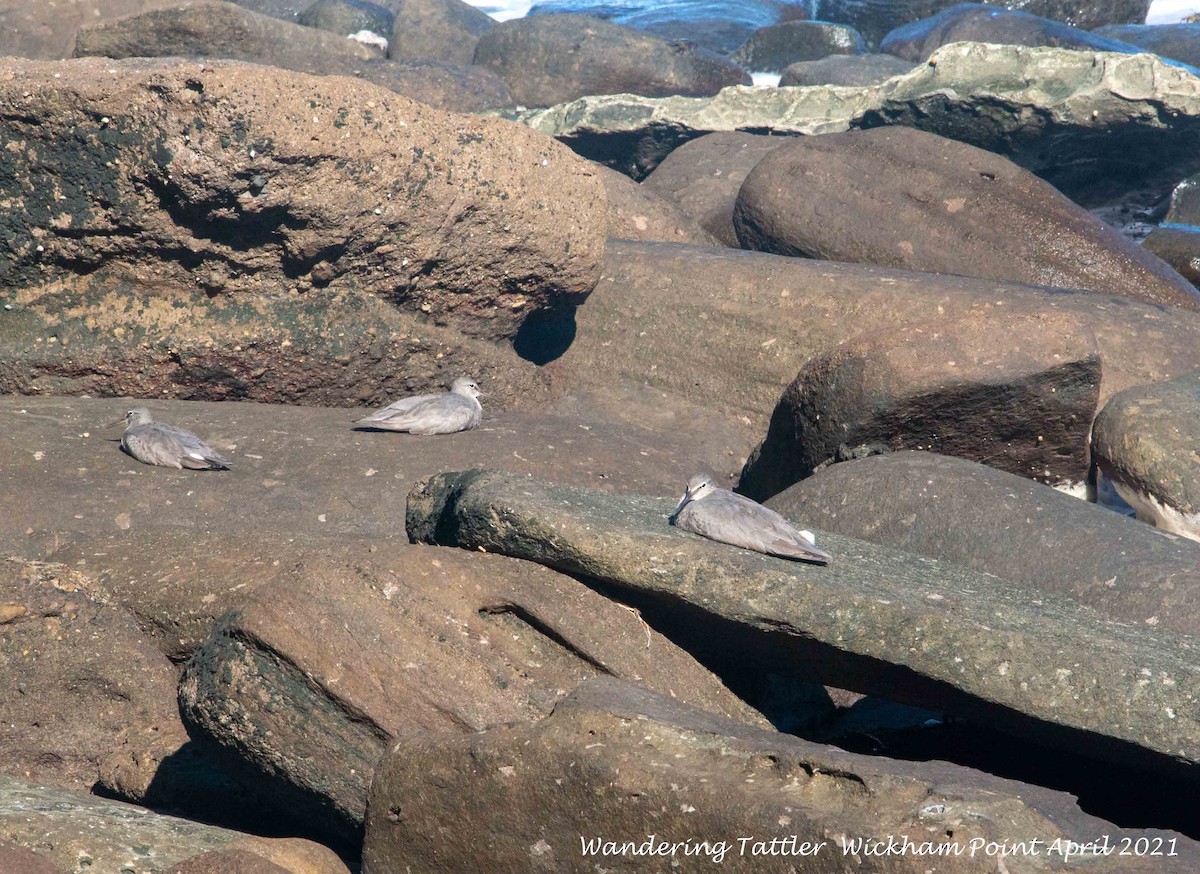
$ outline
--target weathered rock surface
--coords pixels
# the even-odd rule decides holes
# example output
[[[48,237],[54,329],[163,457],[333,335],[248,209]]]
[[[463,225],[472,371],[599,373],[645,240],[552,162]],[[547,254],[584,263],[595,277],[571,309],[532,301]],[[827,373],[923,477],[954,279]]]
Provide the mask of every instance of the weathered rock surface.
[[[635,182],[626,175],[602,165],[596,165],[605,185],[609,209],[608,233],[610,238],[650,241],[685,243],[699,245],[719,245],[716,239],[671,201],[657,195],[652,190]]]
[[[881,54],[862,54],[858,55],[833,55],[819,60],[798,62],[789,65],[782,71],[779,87],[828,85],[856,87],[870,87],[879,85],[895,76],[906,74],[913,69],[910,63],[891,55]]]
[[[672,623],[671,635],[704,660],[714,651],[731,651],[781,674],[791,670],[813,681],[957,713],[1018,735],[1195,781],[1200,760],[1200,668],[1194,639],[1109,620],[1071,600],[925,558],[817,530],[817,542],[835,558],[826,566],[807,565],[744,551],[681,532],[667,524],[671,499],[610,495],[564,486],[548,486],[491,471],[438,475],[417,485],[408,498],[407,529],[411,539],[519,556],[614,586],[645,608],[652,621]]]
[[[405,60],[436,59],[462,65],[471,64],[478,38],[495,26],[495,21],[481,10],[461,0],[391,0],[395,21],[389,44],[389,58]]]
[[[287,874],[287,870],[264,858],[241,850],[217,850],[193,857],[171,868],[167,874]]]
[[[742,472],[738,489],[760,502],[813,473],[818,466],[833,459],[839,447],[882,444],[891,449],[922,449],[974,460],[1015,474],[1055,484],[1083,482],[1088,472],[1087,442],[1099,395],[1102,362],[1085,321],[1066,314],[1040,313],[1018,317],[1005,313],[982,313],[961,322],[941,321],[933,331],[923,327],[860,337],[808,362],[784,392],[774,412],[767,435]]]
[[[619,676],[710,710],[763,725],[767,724],[684,652],[650,630],[633,613],[564,575],[514,559],[425,548],[381,540],[373,554],[331,546],[293,552],[283,578],[258,590],[241,608],[225,617],[189,663],[180,684],[180,708],[192,734],[223,751],[266,788],[264,802],[305,821],[313,832],[354,841],[361,829],[373,768],[399,736],[445,731],[476,732],[504,723],[533,721],[549,712],[556,700],[588,676]]]
[[[317,0],[296,19],[300,24],[346,37],[366,30],[385,40],[383,47],[386,51],[386,42],[392,31],[394,16],[392,10],[368,0]]]
[[[1047,487],[980,464],[927,452],[900,452],[832,465],[770,499],[769,506],[799,523],[945,561],[1072,598],[1112,618],[1136,625],[1196,636],[1200,629],[1200,548],[1180,538],[1161,534],[1112,512]]]
[[[43,857],[23,848],[15,846],[6,842],[0,841],[0,871],[10,872],[22,874],[62,874],[65,870],[54,865]]]
[[[822,21],[790,21],[757,30],[749,38],[731,57],[749,71],[780,72],[791,63],[817,60],[833,55],[862,55],[866,50],[862,37],[853,28]]]
[[[1164,220],[1168,223],[1200,226],[1200,176],[1195,176],[1185,179],[1173,188],[1169,201],[1167,213]]]
[[[670,95],[709,96],[730,85],[751,84],[748,75],[731,61],[691,45],[672,43],[625,28],[585,16],[547,15],[508,21],[494,27],[481,37],[474,53],[474,63],[494,71],[507,82],[516,102],[532,106],[549,106],[589,95],[626,93],[657,97]]]
[[[740,246],[733,224],[733,211],[740,188],[746,177],[761,159],[791,140],[738,132],[722,132],[707,135],[683,144],[668,155],[642,183],[647,189],[675,203],[724,245],[736,248]]]
[[[788,20],[803,20],[809,17],[809,6],[787,0],[673,0],[669,3],[612,3],[605,0],[553,0],[547,3],[535,3],[529,11],[530,16],[564,13],[587,15],[608,20],[623,26],[647,32],[663,39],[686,41],[721,54],[729,54],[742,44],[753,30]]]
[[[1196,287],[1200,289],[1200,227],[1192,225],[1175,226],[1161,225],[1149,233],[1142,243],[1143,247],[1168,264]]]
[[[735,205],[733,223],[743,248],[843,262],[860,262],[933,273],[946,273],[1101,292],[1158,304],[1200,310],[1200,293],[1168,265],[1006,158],[972,146],[910,128],[887,128],[794,139],[761,160],[744,180]]]
[[[575,341],[552,366],[561,384],[597,391],[623,386],[639,387],[606,410],[609,417],[634,425],[663,422],[662,431],[691,430],[706,421],[743,421],[755,440],[760,439],[783,390],[810,360],[845,342],[873,334],[935,329],[944,325],[1022,323],[1079,324],[1092,336],[1101,359],[1100,402],[1130,386],[1168,379],[1200,369],[1200,316],[1098,294],[1041,289],[987,280],[916,273],[731,250],[660,244],[610,241],[602,279],[586,304],[575,311]],[[665,418],[659,410],[681,401],[697,405],[705,414],[691,421]]]
[[[1148,25],[1138,23],[1113,25],[1107,25],[1094,29],[1096,34],[1128,43],[1166,58],[1177,60],[1195,67],[1200,66],[1200,23],[1179,22],[1174,24]]]
[[[9,56],[52,60],[68,58],[73,55],[76,35],[81,26],[140,13],[147,10],[176,5],[179,0],[75,0],[67,4],[30,3],[19,0],[4,0],[0,5],[0,58]]]
[[[58,870],[109,872],[131,871],[164,874],[175,865],[216,850],[237,850],[262,858],[293,874],[349,874],[349,870],[331,850],[313,842],[296,838],[267,839],[155,813],[139,807],[61,789],[37,786],[0,774],[0,839],[37,853]]]
[[[844,852],[850,841],[905,836],[915,845],[963,847],[963,855],[936,862],[938,872],[1078,871],[1079,860],[1052,853],[1013,853],[999,870],[995,855],[966,852],[972,843],[1039,841],[1044,850],[1056,839],[1086,843],[1100,833],[1123,839],[1175,839],[1179,854],[1175,859],[1088,859],[1089,871],[1187,872],[1200,860],[1200,845],[1173,833],[1126,831],[1082,812],[1073,797],[941,762],[911,763],[848,753],[781,734],[757,731],[614,680],[590,680],[535,725],[496,728],[481,734],[405,739],[381,766],[372,789],[364,864],[364,874],[386,874],[401,870],[470,870],[645,871],[649,860],[611,847],[588,854],[580,839],[647,845],[647,823],[666,850],[660,861],[672,871],[796,871],[836,874],[872,864],[864,853]],[[911,851],[894,853],[887,862],[887,871],[926,874],[931,862]],[[459,823],[462,839],[448,843],[438,838],[439,823]],[[788,842],[811,845],[806,856],[788,855]],[[669,846],[690,836],[674,856]]]
[[[880,50],[915,63],[925,62],[942,46],[956,42],[972,42],[1026,46],[1039,46],[1088,51],[1138,53],[1138,47],[1110,37],[1102,36],[1064,23],[1017,10],[1008,10],[984,3],[965,2],[955,4],[931,17],[899,27],[887,34],[880,43]]]
[[[1200,397],[1200,373],[1192,373],[1164,383],[1131,388],[1112,397],[1098,415],[1093,426],[1092,455],[1100,470],[1116,487],[1118,492],[1137,512],[1138,518],[1166,530],[1200,541]]]
[[[114,61],[87,59],[54,64],[10,60],[0,91],[0,127],[8,141],[21,144],[2,192],[12,205],[1,220],[0,280],[10,287],[41,287],[51,280],[108,265],[122,267],[144,284],[161,281],[234,297],[251,292],[279,294],[293,286],[367,290],[405,308],[488,338],[511,337],[527,313],[540,307],[577,302],[594,284],[605,233],[603,187],[588,166],[554,143],[500,121],[445,114],[360,82],[223,62],[205,65],[169,60]],[[55,168],[56,184],[41,184],[45,168]]]

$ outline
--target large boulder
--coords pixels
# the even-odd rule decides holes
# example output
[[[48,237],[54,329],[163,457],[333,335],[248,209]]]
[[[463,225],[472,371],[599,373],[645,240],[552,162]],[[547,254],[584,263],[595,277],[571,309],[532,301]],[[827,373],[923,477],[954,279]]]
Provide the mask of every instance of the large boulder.
[[[792,63],[817,60],[833,55],[862,55],[866,50],[862,37],[850,27],[821,21],[790,21],[757,30],[731,57],[745,68],[752,71],[779,72]]]
[[[718,245],[717,240],[687,215],[673,202],[656,194],[649,188],[634,181],[624,174],[602,165],[596,165],[605,186],[609,208],[609,238],[682,243],[701,245]]]
[[[1101,473],[1115,486],[1118,492],[1137,512],[1138,518],[1169,531],[1200,541],[1200,407],[1200,371],[1167,382],[1132,388],[1113,396],[1099,413],[1093,426],[1092,453]]]
[[[495,25],[495,21],[483,11],[461,0],[389,0],[395,14],[394,24],[389,43],[389,58],[401,60],[436,59],[464,65],[471,63],[478,39]]]
[[[606,675],[624,678],[698,706],[762,726],[766,723],[688,655],[651,630],[632,612],[558,572],[500,556],[448,552],[383,540],[368,554],[334,545],[290,552],[287,572],[219,622],[208,641],[192,656],[180,684],[179,705],[192,734],[263,788],[264,803],[304,822],[309,832],[353,842],[359,839],[374,765],[399,737],[446,731],[472,733],[506,723],[534,721],[549,712],[556,700],[587,677]],[[256,544],[246,544],[245,559],[256,555]]]
[[[327,847],[299,838],[264,838],[164,815],[140,807],[57,788],[38,786],[0,774],[0,832],[7,842],[34,852],[60,871],[126,872],[131,871],[167,872],[173,866],[216,851],[240,851],[276,865],[290,874],[349,874],[349,869]],[[14,874],[35,870],[20,868]],[[253,874],[266,874],[253,868]]]
[[[414,540],[503,553],[536,561],[613,586],[671,636],[709,664],[721,658],[912,704],[941,708],[1009,733],[1133,767],[1148,767],[1194,786],[1200,763],[1200,667],[1195,639],[1108,619],[1070,599],[889,548],[817,530],[817,543],[833,557],[827,566],[798,563],[739,549],[678,530],[666,522],[674,501],[668,497],[613,496],[592,490],[546,485],[504,474],[478,470],[438,475],[417,485],[408,498],[407,531]]]
[[[1200,226],[1200,176],[1193,176],[1183,180],[1174,187],[1169,200],[1167,212],[1163,220],[1167,223]]]
[[[0,97],[22,107],[0,125],[7,140],[23,144],[10,163],[3,194],[12,206],[0,219],[0,280],[8,287],[33,288],[105,265],[122,269],[140,284],[183,285],[234,301],[257,292],[276,297],[290,289],[367,290],[398,306],[487,338],[510,337],[530,310],[576,302],[594,285],[605,232],[603,187],[587,165],[553,142],[501,121],[445,114],[352,79],[317,77],[245,64],[87,59],[70,62],[7,61]],[[44,167],[56,168],[55,185],[42,184]]]
[[[891,78],[910,72],[913,65],[892,55],[884,54],[857,54],[853,55],[834,55],[818,60],[797,62],[788,65],[781,73],[779,87],[832,85],[865,88],[879,85]]]
[[[740,132],[721,132],[706,135],[679,146],[666,157],[642,183],[649,190],[677,204],[683,212],[693,218],[722,244],[735,248],[740,246],[733,223],[733,211],[740,188],[746,177],[762,159],[790,140]]]
[[[149,10],[177,5],[180,0],[77,0],[66,5],[45,3],[29,3],[18,0],[3,0],[0,4],[0,57],[22,57],[51,60],[68,58],[73,55],[77,33],[81,26],[137,14]]]
[[[861,262],[924,272],[982,277],[1046,286],[1083,289],[1200,311],[1200,292],[1162,261],[1009,160],[988,151],[911,128],[886,128],[795,139],[758,162],[740,188],[732,220],[743,248],[843,262]]]
[[[1101,26],[1093,32],[1101,36],[1122,41],[1164,57],[1200,68],[1200,23],[1180,22],[1171,24],[1148,25],[1137,23]]]
[[[691,45],[668,42],[586,16],[550,15],[512,20],[498,25],[479,38],[473,62],[492,70],[507,82],[516,102],[532,106],[550,106],[587,95],[629,93],[653,97],[673,95],[710,96],[729,85],[750,84],[749,76],[733,62]]]
[[[1200,635],[1200,548],[1178,537],[1164,535],[1113,512],[1035,482],[973,462],[927,452],[898,452],[832,465],[773,497],[767,504],[785,516],[815,527],[958,565],[1071,598],[1119,621],[1194,636]]]
[[[1168,264],[1193,285],[1200,290],[1200,227],[1192,225],[1174,226],[1162,225],[1151,231],[1142,242],[1144,248]]]
[[[353,38],[364,30],[380,39],[382,43],[366,43],[386,51],[388,38],[392,31],[394,16],[392,10],[369,0],[317,0],[298,17],[298,23],[342,36]]]
[[[668,871],[804,872],[834,874],[871,867],[869,847],[893,847],[885,870],[899,874],[930,872],[1078,871],[1081,863],[1063,852],[1069,841],[1081,846],[1106,833],[1115,847],[1140,840],[1164,848],[1164,857],[1089,856],[1087,871],[1185,873],[1200,863],[1200,844],[1172,832],[1124,830],[1082,812],[1072,796],[940,762],[910,762],[848,753],[786,735],[755,730],[626,684],[600,678],[586,682],[543,721],[466,736],[444,735],[403,740],[381,766],[372,789],[363,874],[389,874],[406,869],[499,872],[529,870],[634,872],[652,869],[655,855]],[[448,843],[440,838],[439,824],[454,822],[461,839]],[[936,869],[927,857],[938,852]]]
[[[880,50],[915,63],[924,62],[944,45],[956,42],[973,42],[1027,46],[1042,46],[1089,51],[1138,53],[1138,47],[1107,36],[1102,36],[1057,21],[1020,11],[1010,11],[984,3],[964,2],[946,8],[934,16],[899,27],[887,34],[880,43]]]

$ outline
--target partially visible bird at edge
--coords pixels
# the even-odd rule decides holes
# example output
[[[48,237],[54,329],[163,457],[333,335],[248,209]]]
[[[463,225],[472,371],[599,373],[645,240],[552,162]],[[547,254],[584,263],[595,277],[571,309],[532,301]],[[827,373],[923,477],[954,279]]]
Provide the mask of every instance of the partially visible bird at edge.
[[[368,416],[355,422],[356,428],[396,431],[420,435],[448,434],[477,428],[482,419],[482,407],[478,399],[482,394],[474,380],[466,376],[454,380],[448,392],[408,397],[398,400]]]
[[[831,560],[831,556],[817,547],[812,532],[797,529],[778,513],[748,498],[718,487],[711,476],[700,473],[688,479],[684,495],[670,517],[670,522],[678,528],[709,539],[778,557],[808,562],[824,564]]]
[[[194,470],[223,470],[231,468],[231,461],[216,451],[197,435],[165,423],[155,422],[147,409],[139,407],[129,410],[124,417],[110,424],[126,423],[120,442],[120,449],[144,464]]]

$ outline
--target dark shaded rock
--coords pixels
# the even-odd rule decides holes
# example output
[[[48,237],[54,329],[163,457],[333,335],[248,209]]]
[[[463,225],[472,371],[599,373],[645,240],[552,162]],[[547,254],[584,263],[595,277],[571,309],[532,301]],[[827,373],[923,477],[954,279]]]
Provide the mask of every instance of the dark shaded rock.
[[[1119,494],[1136,510],[1139,519],[1194,540],[1200,540],[1200,401],[1200,375],[1199,371],[1167,382],[1131,388],[1112,397],[1097,416],[1092,433],[1092,455],[1101,473],[1114,484]]]
[[[1180,538],[1163,535],[1112,512],[1050,488],[983,465],[928,452],[901,452],[834,465],[772,497],[769,506],[786,516],[820,528],[959,565],[1072,598],[1110,617],[1136,625],[1196,636],[1200,630],[1200,548]]]
[[[400,736],[439,732],[476,732],[505,723],[534,721],[549,712],[556,700],[588,676],[617,676],[698,706],[762,726],[767,724],[687,654],[653,632],[634,613],[555,571],[500,556],[457,553],[383,541],[367,556],[354,546],[294,551],[285,576],[264,587],[216,626],[210,639],[193,655],[180,682],[179,703],[190,731],[208,747],[217,747],[264,790],[263,803],[299,819],[310,832],[353,842],[359,838],[374,766]],[[255,544],[246,544],[245,559],[256,555]]]
[[[131,859],[143,871],[162,872],[197,856],[221,850],[234,850],[252,854],[295,874],[349,874],[349,870],[332,851],[316,843],[298,838],[268,839],[156,813],[140,807],[56,788],[36,786],[0,774],[0,831],[9,843],[35,851],[54,867],[66,871],[118,872],[131,869]]]
[[[1142,243],[1143,247],[1168,264],[1196,287],[1200,289],[1200,227],[1193,225],[1161,225],[1149,233]]]
[[[889,32],[906,24],[928,18],[953,5],[954,0],[889,0],[885,2],[863,3],[858,0],[826,0],[821,5],[821,17],[831,21],[846,23],[856,28],[873,47]],[[1002,10],[1015,10],[1061,22],[1088,31],[1107,23],[1144,22],[1151,0],[1027,0],[1008,0],[995,5]]]
[[[912,65],[892,55],[882,54],[861,54],[857,55],[833,55],[819,60],[798,62],[789,65],[782,71],[779,87],[828,85],[855,87],[870,87],[881,84],[888,79],[912,71]]]
[[[718,245],[716,239],[673,203],[615,170],[600,165],[598,172],[604,182],[609,206],[609,222],[608,233],[611,238],[650,241],[685,243],[700,245]]]
[[[534,16],[549,14],[572,13],[604,19],[631,28],[644,31],[666,40],[685,40],[706,49],[722,54],[732,53],[755,29],[791,20],[806,20],[809,16],[809,5],[791,0],[673,0],[669,3],[655,2],[611,2],[607,0],[553,0],[546,3],[535,3],[527,14]]]
[[[1181,22],[1173,24],[1149,25],[1136,23],[1130,24],[1108,25],[1096,28],[1094,32],[1104,37],[1119,40],[1167,58],[1179,61],[1200,68],[1200,23]]]
[[[67,4],[6,0],[0,7],[0,57],[10,56],[52,60],[73,57],[77,31],[83,26],[141,13],[148,10],[177,5],[180,0],[76,0]],[[311,0],[299,0],[306,3]]]
[[[90,59],[68,62],[7,61],[0,99],[18,102],[21,110],[0,117],[4,136],[25,144],[0,189],[13,207],[0,217],[0,282],[11,288],[35,288],[104,266],[135,276],[141,284],[181,285],[230,298],[257,293],[275,297],[299,287],[370,291],[392,304],[489,339],[512,337],[529,311],[576,304],[594,285],[606,230],[604,194],[594,171],[558,144],[504,121],[441,113],[369,84],[336,77],[316,77],[254,65],[218,62],[199,67],[191,61]],[[41,182],[46,166],[59,170],[54,190]]]
[[[1171,194],[1167,213],[1164,220],[1168,223],[1200,226],[1200,176],[1195,176],[1184,180],[1174,187]]]
[[[4,841],[0,841],[0,871],[11,872],[15,874],[64,874],[65,869],[59,868],[47,860],[44,856],[38,855],[28,850],[15,846]]]
[[[1138,47],[1056,21],[1021,11],[1013,11],[988,4],[967,2],[954,5],[929,18],[907,24],[889,32],[880,43],[880,50],[915,63],[924,62],[945,44],[964,41],[1025,46],[1043,46],[1075,50],[1137,53]]]
[[[392,11],[369,0],[317,0],[299,16],[298,23],[346,37],[365,30],[377,35],[386,41],[392,32],[394,17]]]
[[[817,542],[835,558],[826,566],[807,565],[744,551],[691,535],[666,524],[673,499],[610,495],[483,471],[436,475],[410,492],[406,526],[411,539],[519,556],[614,586],[637,603],[657,608],[651,619],[671,624],[671,635],[701,659],[718,659],[722,653],[830,685],[960,714],[1008,733],[1195,782],[1200,754],[1200,668],[1194,639],[1107,619],[1071,600],[911,554],[817,530]]]
[[[489,15],[461,0],[389,0],[395,15],[395,21],[389,43],[389,57],[401,60],[435,59],[440,61],[463,65],[470,64],[479,38],[497,24]]]
[[[1127,831],[1082,812],[1072,796],[940,762],[909,763],[848,753],[788,736],[751,729],[627,684],[605,679],[588,681],[556,707],[552,715],[534,725],[496,728],[477,735],[404,739],[382,765],[372,789],[364,864],[364,874],[391,874],[409,864],[418,870],[518,871],[543,869],[572,872],[648,870],[648,859],[616,849],[627,840],[635,847],[665,845],[661,870],[683,871],[796,872],[843,874],[868,856],[845,851],[854,839],[909,841],[914,845],[962,847],[962,856],[939,857],[936,870],[943,872],[1014,870],[1033,853],[1012,853],[1003,869],[980,848],[989,843],[1038,842],[1043,851],[1056,839],[1085,843],[1104,833],[1114,841],[1173,838],[1180,855],[1173,859],[1088,859],[1089,871],[1187,872],[1200,858],[1200,844],[1172,833]],[[911,850],[890,855],[886,870],[899,874],[926,874],[931,862]],[[1039,851],[1037,871],[1078,871],[1078,860]],[[439,838],[438,823],[460,823],[463,839],[448,843]],[[615,841],[609,851],[586,852],[590,841]],[[980,851],[966,851],[977,840]]]
[[[475,49],[474,63],[492,70],[507,82],[516,102],[533,106],[549,106],[587,95],[629,93],[654,97],[671,95],[710,96],[729,85],[750,84],[750,77],[734,63],[690,44],[669,42],[586,16],[550,15],[506,21],[482,35]]]
[[[758,162],[790,140],[737,132],[721,132],[709,134],[682,145],[665,158],[641,184],[649,190],[675,203],[723,245],[736,248],[740,246],[732,220],[734,207],[742,182]]]
[[[732,220],[743,248],[800,256],[1103,292],[1157,304],[1200,310],[1200,293],[1167,265],[1028,172],[992,152],[909,128],[887,128],[794,139],[757,163],[740,188]]]
[[[780,72],[791,63],[817,60],[833,55],[856,55],[865,53],[865,45],[860,35],[850,27],[819,21],[791,21],[756,30],[731,58],[750,71]]]
[[[957,322],[940,321],[935,332],[924,327],[858,338],[808,362],[783,393],[761,446],[752,454],[740,478],[739,490],[760,502],[813,473],[816,468],[834,457],[839,446],[881,443],[894,450],[922,449],[965,458],[1040,481],[1078,483],[1088,476],[1087,440],[1098,397],[1102,365],[1092,338],[1083,320],[1046,313],[1023,317],[1003,313]]]
[[[296,22],[301,14],[312,5],[313,0],[231,0],[236,4],[254,12],[291,22]],[[387,0],[390,4],[393,0]]]

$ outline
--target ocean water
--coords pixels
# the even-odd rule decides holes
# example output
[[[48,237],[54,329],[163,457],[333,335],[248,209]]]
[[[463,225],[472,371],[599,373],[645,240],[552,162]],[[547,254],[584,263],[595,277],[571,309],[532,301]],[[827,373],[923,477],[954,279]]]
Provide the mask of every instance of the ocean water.
[[[1158,24],[1176,22],[1188,15],[1200,12],[1200,0],[1154,0],[1147,17],[1147,23]],[[466,0],[472,5],[478,7],[500,22],[525,16],[534,3],[523,0]],[[671,0],[647,0],[646,4],[647,8],[657,5],[668,6]]]

